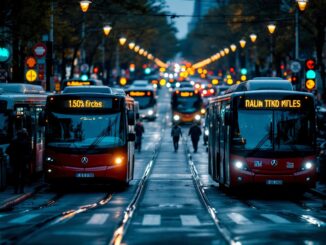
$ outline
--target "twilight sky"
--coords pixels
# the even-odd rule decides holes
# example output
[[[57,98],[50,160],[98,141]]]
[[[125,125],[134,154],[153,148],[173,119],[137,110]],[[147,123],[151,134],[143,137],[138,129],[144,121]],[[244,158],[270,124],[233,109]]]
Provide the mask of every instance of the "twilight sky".
[[[172,14],[187,15],[192,15],[193,13],[193,9],[194,1],[192,0],[165,0],[168,7],[168,11],[172,13]],[[178,39],[181,39],[185,37],[187,33],[188,29],[188,23],[190,22],[191,18],[192,17],[178,17],[180,18],[175,18],[171,21],[175,22],[175,25],[178,31],[177,36]]]

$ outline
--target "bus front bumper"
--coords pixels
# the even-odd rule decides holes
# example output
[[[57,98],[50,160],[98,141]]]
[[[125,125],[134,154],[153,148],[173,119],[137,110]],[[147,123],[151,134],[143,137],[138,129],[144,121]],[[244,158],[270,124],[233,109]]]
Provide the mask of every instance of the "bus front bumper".
[[[256,174],[252,172],[246,171],[237,171],[232,174],[231,182],[231,186],[238,186],[249,185],[253,184],[256,185],[279,186],[303,186],[309,188],[315,187],[316,181],[316,175],[314,170],[308,171],[301,171],[290,174],[283,175],[279,174],[267,174],[269,175],[261,174]]]
[[[82,168],[67,166],[47,165],[45,171],[45,176],[46,182],[51,183],[59,182],[60,181],[64,181],[83,182],[84,180],[96,182],[102,180],[103,182],[108,181],[127,181],[126,175],[127,177],[126,170],[126,166],[121,165],[117,166],[118,165],[104,166],[92,167]]]

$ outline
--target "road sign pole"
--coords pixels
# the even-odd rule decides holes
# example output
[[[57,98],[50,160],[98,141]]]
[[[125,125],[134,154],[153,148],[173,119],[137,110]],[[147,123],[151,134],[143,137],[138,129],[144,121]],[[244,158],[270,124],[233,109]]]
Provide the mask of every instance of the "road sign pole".
[[[46,60],[46,91],[50,91],[52,90],[51,85],[52,85],[51,82],[53,74],[53,45],[52,41],[47,41],[46,44],[47,49]]]

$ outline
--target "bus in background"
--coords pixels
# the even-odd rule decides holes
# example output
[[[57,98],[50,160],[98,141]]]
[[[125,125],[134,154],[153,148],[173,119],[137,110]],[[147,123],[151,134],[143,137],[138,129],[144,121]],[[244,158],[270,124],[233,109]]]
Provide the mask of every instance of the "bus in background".
[[[208,117],[209,140],[208,144],[209,162],[209,173],[214,180],[227,187],[243,186],[248,184],[274,186],[287,186],[304,187],[296,189],[302,191],[315,185],[316,179],[316,128],[314,99],[312,94],[292,91],[292,84],[288,80],[272,81],[251,80],[231,87],[224,95],[213,99],[209,104]]]
[[[0,84],[0,146],[3,153],[4,153],[10,142],[16,135],[18,131],[23,128],[27,129],[32,150],[32,158],[28,168],[29,170],[29,176],[31,176],[41,172],[43,169],[42,165],[43,161],[44,141],[44,127],[39,124],[39,117],[42,113],[45,106],[47,95],[41,86],[19,83],[11,83],[9,84]],[[6,169],[8,173],[12,172],[12,169]]]
[[[152,85],[149,85],[145,87],[135,86],[130,86],[129,88],[125,90],[126,94],[132,97],[138,102],[139,106],[139,115],[141,119],[145,119],[153,121],[157,118],[157,103],[156,94],[154,89]]]
[[[85,80],[83,80],[78,78],[74,78],[72,79],[66,79],[62,81],[61,90],[63,90],[66,88],[64,87],[77,86],[96,86],[103,85],[103,84],[102,80],[92,79],[92,78]]]
[[[133,129],[135,122],[134,100],[126,96],[106,93],[93,93],[90,88],[88,92],[78,93],[69,93],[53,95],[48,97],[46,106],[44,122],[46,125],[45,148],[45,157],[46,181],[53,184],[58,184],[70,180],[73,182],[81,182],[88,181],[96,183],[116,181],[124,185],[128,184],[133,178],[134,168],[134,143],[135,137]]]
[[[182,88],[175,90],[172,94],[171,99],[172,115],[172,119],[174,123],[189,123],[197,121],[200,122],[201,118],[201,112],[203,104],[203,103],[202,97],[199,91],[194,89],[188,88]]]

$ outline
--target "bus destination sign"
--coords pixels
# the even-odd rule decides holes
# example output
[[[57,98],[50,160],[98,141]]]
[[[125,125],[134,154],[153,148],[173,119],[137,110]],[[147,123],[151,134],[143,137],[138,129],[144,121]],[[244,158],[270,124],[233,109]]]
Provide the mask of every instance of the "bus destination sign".
[[[244,107],[250,109],[257,109],[262,108],[260,109],[280,108],[296,109],[301,108],[302,104],[302,101],[299,99],[245,99],[244,102]]]
[[[66,86],[84,86],[91,85],[91,83],[92,82],[88,81],[72,80],[71,81],[67,81]]]
[[[134,97],[138,97],[145,96],[145,92],[143,91],[132,91],[128,94],[130,94],[130,96]]]
[[[193,96],[193,92],[181,92],[180,95],[182,97],[189,97]]]
[[[107,102],[113,102],[110,100],[104,100],[106,101],[95,99],[68,99],[65,104],[67,108],[72,108],[72,109],[76,108],[76,109],[80,108],[87,109],[98,109],[111,108],[112,106],[112,104]]]

